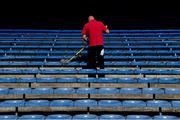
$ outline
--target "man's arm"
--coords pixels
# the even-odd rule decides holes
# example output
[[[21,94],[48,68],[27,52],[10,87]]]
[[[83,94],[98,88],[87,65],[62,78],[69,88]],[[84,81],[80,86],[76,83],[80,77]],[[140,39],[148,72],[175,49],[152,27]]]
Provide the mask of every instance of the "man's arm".
[[[82,31],[82,38],[85,42],[87,40],[87,36],[86,38],[87,33],[87,29],[86,25],[85,25]]]
[[[106,26],[107,29],[105,31],[108,35],[110,32],[107,25]]]
[[[107,25],[105,26],[102,22],[102,27],[103,31],[107,33],[108,35],[110,32]]]

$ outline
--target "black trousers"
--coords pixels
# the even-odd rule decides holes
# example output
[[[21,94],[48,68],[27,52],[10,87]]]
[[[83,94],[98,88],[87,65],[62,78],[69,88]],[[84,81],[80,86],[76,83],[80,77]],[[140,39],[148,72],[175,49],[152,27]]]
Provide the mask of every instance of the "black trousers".
[[[93,47],[89,47],[88,49],[88,53],[87,68],[90,69],[97,69],[98,66],[100,69],[104,69],[104,47],[102,46],[91,46]],[[88,77],[96,77],[96,74],[89,74]],[[103,74],[99,74],[98,77],[105,77],[105,75]]]

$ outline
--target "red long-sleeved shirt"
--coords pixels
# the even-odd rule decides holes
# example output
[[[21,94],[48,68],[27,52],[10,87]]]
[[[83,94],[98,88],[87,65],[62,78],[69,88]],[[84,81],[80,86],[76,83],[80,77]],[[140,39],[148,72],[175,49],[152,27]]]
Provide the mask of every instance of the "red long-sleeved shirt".
[[[84,27],[82,31],[82,35],[89,35],[89,46],[93,46],[104,45],[103,36],[103,32],[107,30],[107,28],[102,22],[94,20],[92,20],[90,21],[84,25]]]

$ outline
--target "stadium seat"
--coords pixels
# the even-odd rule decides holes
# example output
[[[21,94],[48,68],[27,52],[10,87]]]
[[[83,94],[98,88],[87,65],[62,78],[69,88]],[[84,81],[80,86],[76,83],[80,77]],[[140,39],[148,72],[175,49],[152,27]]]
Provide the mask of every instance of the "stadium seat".
[[[176,78],[159,78],[159,83],[168,84],[176,84],[180,83],[180,80]]]
[[[124,100],[122,103],[123,106],[126,107],[146,107],[146,103],[140,100]]]
[[[52,115],[48,115],[46,119],[47,120],[72,120],[72,116],[71,115],[63,114],[56,114]]]
[[[119,94],[119,89],[115,88],[99,88],[98,90],[98,94]]]
[[[154,120],[179,120],[180,118],[176,117],[177,116],[164,115],[156,115],[158,116],[154,116]]]
[[[138,83],[158,83],[158,79],[156,78],[138,78]]]
[[[147,102],[147,107],[158,107],[167,108],[171,108],[171,103],[167,101],[163,100],[150,100],[148,101]]]
[[[56,107],[73,107],[73,101],[71,100],[53,100],[52,102],[51,100],[50,106],[54,107],[58,106]]]
[[[36,82],[36,78],[21,78],[16,80],[18,81],[16,82],[33,82],[31,83]]]
[[[37,82],[42,82],[47,83],[52,82],[56,82],[56,79],[54,78],[39,78],[38,77]]]
[[[164,90],[160,88],[143,88],[142,92],[143,90],[143,94],[164,94]]]
[[[101,115],[99,118],[99,120],[125,120],[125,117],[121,115],[109,114],[104,114],[106,115]]]
[[[17,120],[18,117],[15,115],[0,115],[0,120]]]
[[[118,78],[117,81],[119,83],[137,83],[137,79],[133,78]]]
[[[73,82],[77,82],[76,79],[77,78],[58,78],[55,80],[59,83],[63,83],[63,82],[68,83],[71,82],[69,83]]]
[[[2,102],[0,102],[0,107],[23,107],[25,103],[25,101],[23,100],[6,100]]]
[[[116,83],[118,81],[114,78],[99,78],[99,80],[98,78],[96,82],[103,83]]]
[[[44,107],[44,106],[48,107],[49,105],[49,101],[47,100],[30,100],[26,102],[25,105],[27,107]]]
[[[126,120],[153,120],[150,116],[146,115],[128,115],[126,118]]]
[[[16,78],[0,78],[0,83],[12,83],[17,81]]]
[[[114,100],[101,100],[98,102],[98,106],[101,107],[118,107],[122,106],[122,103],[120,101]]]
[[[21,118],[20,116],[18,120],[45,120],[45,116],[41,115],[22,115]]]
[[[78,94],[97,94],[98,92],[98,90],[94,88],[78,88],[76,92]]]
[[[96,78],[81,78],[77,79],[77,82],[96,82],[97,81]]]
[[[178,88],[166,88],[165,90],[165,94],[180,94],[180,89]]]
[[[54,94],[75,94],[75,92],[76,92],[74,88],[56,88],[58,89],[54,89]]]
[[[77,100],[74,102],[74,106],[77,107],[96,107],[97,105],[97,101],[93,100],[92,100],[86,99],[88,100]]]
[[[81,114],[73,116],[73,119],[71,120],[98,120],[98,117],[96,115],[90,114]]]
[[[34,88],[36,89],[32,89],[32,94],[53,94],[53,89],[51,88]]]
[[[0,88],[0,94],[8,94],[9,92],[9,88]]]
[[[142,94],[142,93],[141,89],[135,88],[121,88],[120,90],[120,94]]]
[[[10,89],[9,94],[31,94],[31,88],[13,88],[15,89]]]
[[[96,70],[94,69],[81,69],[77,72],[80,74],[96,74]]]

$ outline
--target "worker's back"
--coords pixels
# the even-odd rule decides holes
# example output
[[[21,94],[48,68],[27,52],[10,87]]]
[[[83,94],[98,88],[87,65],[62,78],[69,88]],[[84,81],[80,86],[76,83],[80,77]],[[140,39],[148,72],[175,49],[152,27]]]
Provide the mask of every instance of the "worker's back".
[[[89,36],[89,46],[93,46],[104,45],[103,36],[103,31],[105,31],[107,29],[102,22],[94,20],[89,21],[87,24],[86,23],[82,32],[82,34],[88,34]]]

